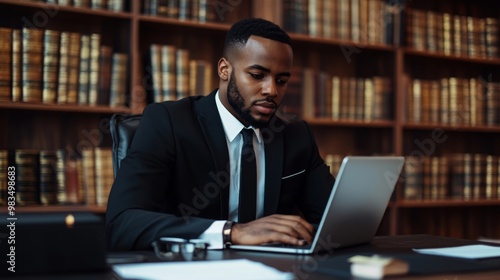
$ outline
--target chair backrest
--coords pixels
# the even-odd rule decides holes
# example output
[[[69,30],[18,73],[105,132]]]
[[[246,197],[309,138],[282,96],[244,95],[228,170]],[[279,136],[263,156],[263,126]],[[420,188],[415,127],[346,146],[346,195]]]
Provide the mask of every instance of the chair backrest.
[[[130,146],[136,130],[139,124],[142,115],[122,114],[114,114],[111,118],[110,124],[110,128],[112,140],[112,155],[114,175],[115,179],[118,171],[120,167],[121,160],[125,157]]]

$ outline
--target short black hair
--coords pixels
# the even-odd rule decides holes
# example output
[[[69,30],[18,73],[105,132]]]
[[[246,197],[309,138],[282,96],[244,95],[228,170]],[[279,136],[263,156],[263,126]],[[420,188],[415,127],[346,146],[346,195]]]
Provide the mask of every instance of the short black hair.
[[[291,46],[291,39],[289,35],[281,28],[277,25],[267,20],[260,18],[249,18],[238,21],[234,24],[230,29],[226,35],[223,51],[223,55],[227,58],[227,53],[231,47],[240,45],[241,46],[245,45],[251,35],[253,35],[284,43]]]

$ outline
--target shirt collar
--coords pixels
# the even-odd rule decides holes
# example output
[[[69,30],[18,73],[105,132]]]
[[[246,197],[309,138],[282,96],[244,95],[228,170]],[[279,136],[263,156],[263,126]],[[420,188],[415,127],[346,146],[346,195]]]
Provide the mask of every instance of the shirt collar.
[[[219,91],[218,90],[215,97],[216,104],[222,123],[227,138],[231,143],[245,126],[235,117],[227,110],[220,100]],[[262,137],[259,128],[255,128],[250,126],[254,131],[256,136],[259,143],[262,143]]]

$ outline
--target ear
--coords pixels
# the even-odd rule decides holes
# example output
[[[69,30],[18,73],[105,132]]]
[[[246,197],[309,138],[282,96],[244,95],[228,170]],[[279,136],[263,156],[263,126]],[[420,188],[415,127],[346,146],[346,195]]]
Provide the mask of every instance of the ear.
[[[230,76],[230,69],[231,67],[229,61],[225,58],[221,58],[218,63],[218,74],[221,80],[226,81],[228,81]]]

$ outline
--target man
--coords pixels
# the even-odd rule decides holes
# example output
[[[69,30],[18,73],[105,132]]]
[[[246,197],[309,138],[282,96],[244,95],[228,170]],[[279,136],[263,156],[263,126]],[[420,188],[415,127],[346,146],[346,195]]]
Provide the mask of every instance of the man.
[[[155,103],[146,107],[128,154],[122,162],[110,194],[106,217],[106,227],[109,247],[113,250],[150,249],[152,241],[160,237],[202,238],[208,241],[212,248],[222,248],[226,244],[256,244],[275,242],[299,245],[313,241],[313,223],[319,223],[332,187],[334,180],[320,156],[310,128],[304,121],[288,123],[274,115],[284,96],[293,60],[290,37],[274,23],[260,19],[245,19],[233,25],[226,37],[222,58],[218,61],[219,89],[204,97],[190,97],[174,102]],[[241,206],[252,200],[240,195],[240,176],[244,172],[241,153],[243,137],[240,132],[244,128],[251,128],[253,136],[251,151],[256,165],[256,183],[253,192],[256,196],[251,204],[255,210],[245,211]],[[242,215],[250,215],[251,220],[243,221]]]

